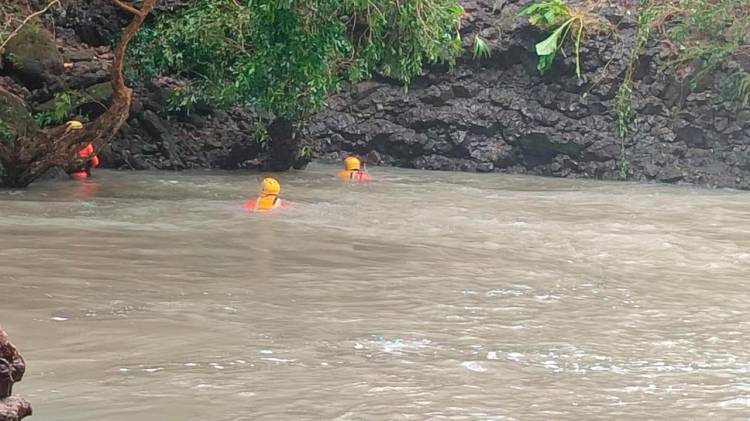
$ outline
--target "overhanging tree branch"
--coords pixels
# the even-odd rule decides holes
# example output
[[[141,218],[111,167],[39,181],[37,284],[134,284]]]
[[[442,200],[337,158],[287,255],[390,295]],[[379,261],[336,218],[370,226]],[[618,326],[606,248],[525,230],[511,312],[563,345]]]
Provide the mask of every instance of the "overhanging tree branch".
[[[158,2],[158,0],[144,0],[140,10],[126,4],[119,0],[112,0],[113,5],[132,14],[133,18],[122,34],[115,48],[113,64],[111,73],[113,94],[111,105],[102,115],[79,130],[70,130],[64,125],[41,130],[31,134],[25,134],[16,139],[10,147],[0,148],[0,161],[4,166],[3,182],[13,187],[24,187],[43,175],[50,169],[57,166],[68,167],[76,161],[77,150],[90,143],[97,152],[112,139],[128,118],[132,99],[132,90],[126,86],[124,79],[124,61],[128,45]]]

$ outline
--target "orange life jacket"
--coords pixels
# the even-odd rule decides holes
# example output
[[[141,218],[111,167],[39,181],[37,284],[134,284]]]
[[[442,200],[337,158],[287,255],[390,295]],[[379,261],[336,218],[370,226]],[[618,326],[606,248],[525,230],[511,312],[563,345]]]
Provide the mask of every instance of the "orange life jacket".
[[[255,212],[263,212],[272,210],[277,208],[283,206],[283,201],[277,197],[279,196],[271,195],[266,196],[259,196],[258,198],[247,201],[243,206],[244,209]]]
[[[78,154],[78,158],[84,161],[83,165],[75,170],[69,173],[70,177],[76,180],[82,180],[90,177],[90,169],[99,167],[100,162],[97,156],[92,156],[94,152],[94,148],[90,143],[87,146],[80,150]]]
[[[371,176],[364,172],[359,170],[343,170],[338,173],[337,177],[342,180],[352,181],[359,182],[368,181],[372,181],[373,179]]]

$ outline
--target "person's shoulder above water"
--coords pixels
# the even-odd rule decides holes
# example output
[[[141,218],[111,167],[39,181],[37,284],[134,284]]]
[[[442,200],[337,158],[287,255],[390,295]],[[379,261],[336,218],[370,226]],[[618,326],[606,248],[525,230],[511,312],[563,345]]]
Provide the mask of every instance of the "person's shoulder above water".
[[[259,212],[270,211],[276,209],[285,209],[290,206],[290,202],[277,198],[273,204],[269,205],[260,198],[254,198],[256,199],[251,199],[245,202],[242,207],[247,210],[253,212]]]
[[[279,196],[281,189],[280,183],[275,178],[267,177],[262,180],[259,196],[257,198],[249,200],[243,204],[243,209],[244,209],[250,212],[266,212],[289,207],[290,203],[280,198]]]
[[[78,152],[76,162],[65,170],[73,180],[84,180],[90,177],[92,169],[99,167],[100,163],[99,158],[95,155],[95,151],[92,144],[88,144]],[[66,133],[76,130],[83,130],[83,124],[76,120],[70,120],[66,125]]]
[[[354,156],[349,156],[344,159],[344,169],[337,174],[337,178],[346,181],[361,182],[372,181],[375,179],[368,174],[366,168],[362,163],[360,159]]]

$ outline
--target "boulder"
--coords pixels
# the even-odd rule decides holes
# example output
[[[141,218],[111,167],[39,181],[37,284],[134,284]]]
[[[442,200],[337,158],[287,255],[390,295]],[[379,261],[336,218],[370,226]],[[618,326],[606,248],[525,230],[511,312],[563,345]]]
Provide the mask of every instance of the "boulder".
[[[88,116],[92,119],[97,117],[106,111],[111,102],[113,94],[113,89],[110,82],[103,82],[91,86],[84,90],[77,104],[78,113]]]
[[[28,87],[34,89],[39,88],[58,79],[63,70],[63,59],[50,33],[37,23],[33,22],[26,25],[14,38],[9,41],[3,54],[4,62],[10,73],[16,76]]]
[[[30,110],[25,102],[18,97],[5,90],[0,87],[0,120],[16,132],[20,134],[32,132],[38,128],[35,123]]]
[[[21,355],[16,348],[10,341],[4,330],[0,326],[0,421],[19,421],[32,413],[31,405],[23,399],[17,396],[12,395],[13,389],[13,385],[21,381],[25,372],[25,362]]]

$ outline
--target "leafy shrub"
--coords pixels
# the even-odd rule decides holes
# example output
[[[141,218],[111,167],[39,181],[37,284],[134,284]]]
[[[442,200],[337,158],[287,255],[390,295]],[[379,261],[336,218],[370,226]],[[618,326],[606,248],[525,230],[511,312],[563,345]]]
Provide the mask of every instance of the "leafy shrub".
[[[371,77],[374,71],[407,83],[428,63],[445,62],[452,63],[461,47],[457,24],[464,11],[455,0],[411,0],[396,2],[389,0],[261,0],[250,2],[237,2],[230,0],[199,0],[177,16],[162,15],[154,24],[140,32],[131,52],[132,63],[140,69],[140,79],[165,74],[179,75],[191,79],[191,89],[177,100],[177,106],[189,106],[191,102],[203,101],[220,107],[242,102],[295,120],[324,106],[326,97],[344,80],[357,81]]]
[[[479,35],[475,35],[473,43],[473,52],[474,58],[485,58],[490,56],[490,50],[486,43]]]
[[[526,16],[531,24],[545,30],[551,30],[550,34],[535,47],[538,58],[538,69],[542,75],[550,70],[558,50],[562,49],[567,39],[570,39],[574,46],[576,58],[576,75],[581,78],[580,49],[585,30],[589,28],[594,28],[599,26],[598,20],[583,10],[576,9],[569,6],[562,0],[547,0],[529,5],[520,12],[520,16]]]
[[[63,124],[72,116],[76,103],[76,99],[75,95],[68,91],[64,91],[55,94],[51,110],[38,113],[34,116],[36,122],[41,128]]]

